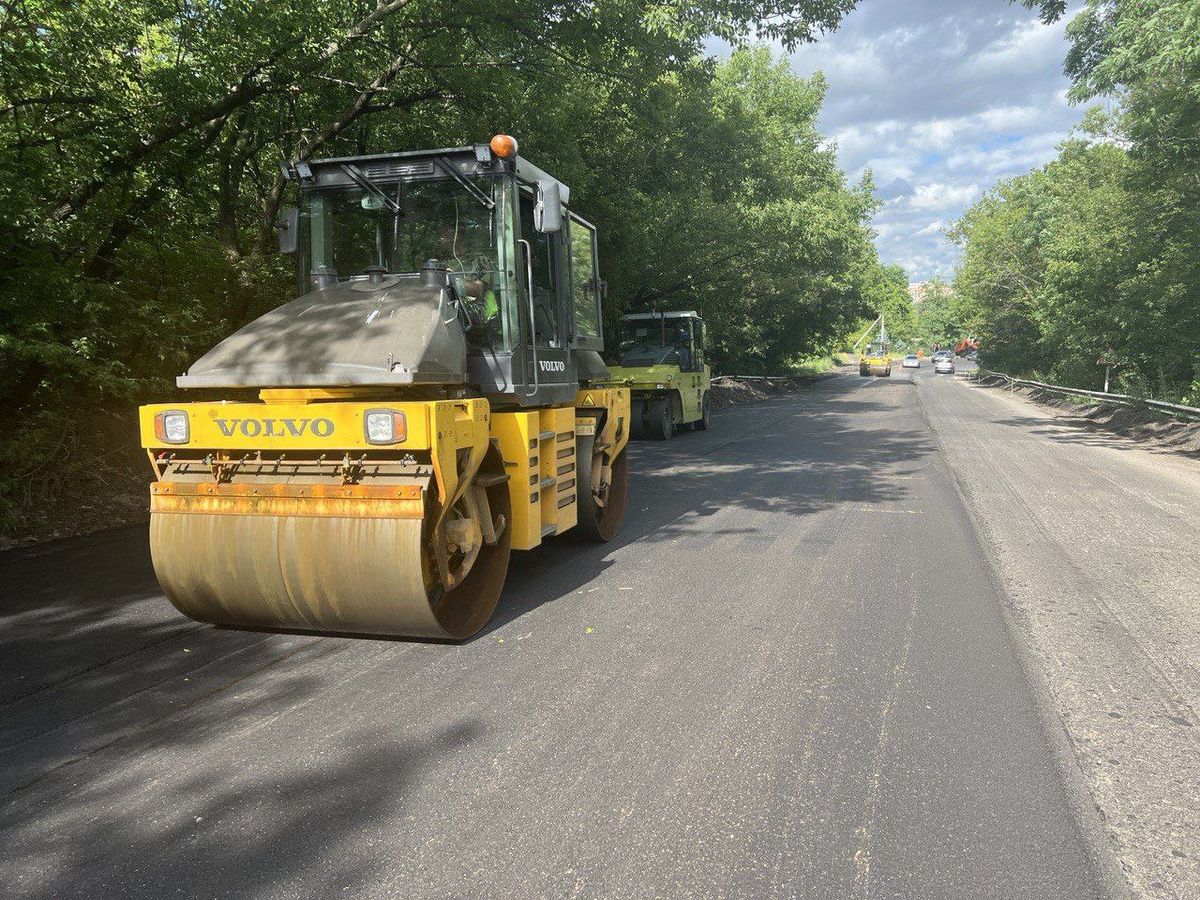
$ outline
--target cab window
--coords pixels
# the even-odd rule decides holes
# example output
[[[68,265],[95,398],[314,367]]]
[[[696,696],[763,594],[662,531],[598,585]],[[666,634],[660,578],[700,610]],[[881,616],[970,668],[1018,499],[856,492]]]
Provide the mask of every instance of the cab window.
[[[556,245],[553,235],[539,232],[534,228],[533,209],[535,201],[532,194],[523,190],[520,194],[521,237],[529,242],[531,256],[534,321],[538,346],[560,347],[559,334],[560,324],[556,299],[554,253]]]
[[[572,215],[569,220],[570,259],[572,303],[574,315],[574,344],[600,349],[602,342],[599,280],[596,262],[596,238],[594,228]]]

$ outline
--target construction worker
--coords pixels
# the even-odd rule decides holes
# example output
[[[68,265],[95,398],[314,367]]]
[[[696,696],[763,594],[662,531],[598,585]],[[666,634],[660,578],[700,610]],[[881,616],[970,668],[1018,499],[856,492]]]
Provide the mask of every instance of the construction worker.
[[[441,260],[446,263],[448,269],[459,277],[463,292],[467,297],[475,328],[494,334],[499,332],[499,305],[494,286],[496,267],[494,256],[464,249],[464,236],[455,225],[444,225],[440,230]]]

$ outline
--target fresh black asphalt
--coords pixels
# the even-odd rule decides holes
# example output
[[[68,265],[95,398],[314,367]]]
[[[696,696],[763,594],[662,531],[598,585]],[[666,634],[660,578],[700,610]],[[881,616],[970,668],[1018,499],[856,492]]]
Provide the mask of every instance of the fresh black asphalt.
[[[460,645],[224,630],[184,620],[161,598],[149,564],[144,527],[136,527],[0,554],[0,892],[11,897],[944,897],[1065,898],[1105,896],[1105,883],[1064,779],[1043,702],[1032,686],[988,559],[917,395],[934,381],[897,375],[890,379],[832,378],[787,398],[718,412],[711,431],[633,447],[628,515],[620,537],[605,547],[562,540],[514,559],[501,609],[484,633]]]

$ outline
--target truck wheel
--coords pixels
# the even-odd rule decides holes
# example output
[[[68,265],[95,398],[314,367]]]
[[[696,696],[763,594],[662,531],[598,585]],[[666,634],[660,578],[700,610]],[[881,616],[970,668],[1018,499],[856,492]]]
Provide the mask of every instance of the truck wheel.
[[[674,420],[672,408],[670,401],[666,399],[656,399],[647,404],[648,413],[647,429],[649,438],[656,440],[667,440],[672,436],[674,429]]]
[[[646,413],[646,405],[644,401],[635,397],[631,403],[630,438],[640,440],[646,437],[645,417]]]
[[[706,431],[710,428],[711,406],[709,393],[705,392],[702,399],[702,409],[700,419],[693,423],[693,430]]]

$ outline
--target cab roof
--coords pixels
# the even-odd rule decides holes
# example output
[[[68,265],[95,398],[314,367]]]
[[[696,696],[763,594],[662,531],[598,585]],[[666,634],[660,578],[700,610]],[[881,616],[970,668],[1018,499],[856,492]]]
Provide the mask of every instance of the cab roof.
[[[688,311],[649,312],[641,313],[628,313],[623,316],[623,320],[637,321],[644,320],[655,320],[667,318],[690,318],[703,319],[696,310]]]
[[[422,178],[436,177],[450,165],[461,175],[468,176],[503,170],[506,165],[513,164],[518,180],[531,184],[551,182],[557,184],[561,202],[569,207],[571,188],[518,154],[512,161],[495,157],[487,143],[469,146],[391,152],[356,156],[334,157],[286,162],[281,165],[285,178],[298,180],[302,187],[349,184],[353,181],[340,169],[344,164],[359,166],[369,180],[390,180],[399,177]]]

